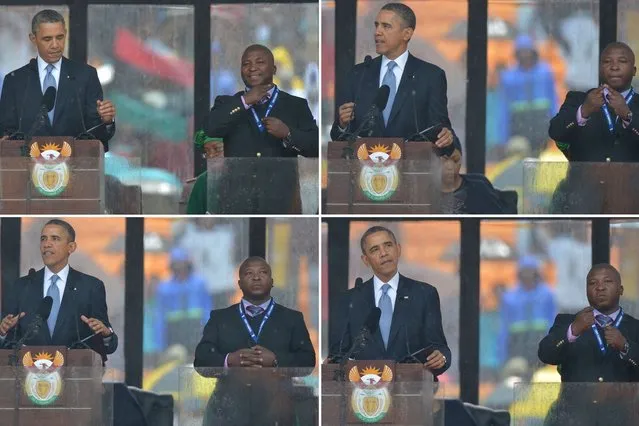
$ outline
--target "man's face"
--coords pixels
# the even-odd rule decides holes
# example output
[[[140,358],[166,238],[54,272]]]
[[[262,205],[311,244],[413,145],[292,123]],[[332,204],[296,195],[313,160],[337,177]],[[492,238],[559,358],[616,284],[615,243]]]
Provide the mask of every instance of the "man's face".
[[[239,285],[245,297],[247,297],[258,300],[264,299],[268,297],[273,286],[273,283],[270,266],[264,261],[253,261],[246,264],[242,270],[240,270]]]
[[[364,246],[364,253],[361,258],[364,263],[373,270],[374,274],[380,278],[385,279],[389,279],[393,277],[397,271],[399,259],[401,255],[401,246],[395,242],[390,234],[385,231],[381,231],[371,234],[366,238]]]
[[[54,63],[61,59],[65,47],[66,29],[60,21],[55,23],[44,23],[40,24],[36,33],[29,35],[31,41],[37,49],[40,57],[47,63]]]
[[[250,88],[256,86],[268,84],[272,83],[276,69],[272,57],[267,52],[262,49],[254,49],[244,53],[242,57],[241,70],[242,78],[245,85]]]
[[[591,306],[600,311],[604,311],[618,306],[620,297],[623,293],[623,287],[613,273],[606,269],[602,268],[591,271],[587,278],[587,297]]]
[[[458,150],[455,150],[451,156],[445,156],[441,157],[442,163],[442,182],[446,184],[451,184],[455,182],[455,178],[459,175],[461,168],[461,155]]]
[[[403,28],[404,24],[400,17],[392,11],[382,10],[378,13],[375,22],[375,38],[376,54],[385,55],[391,59],[395,59],[405,51],[408,43],[413,33],[413,29],[407,27]]]
[[[47,225],[42,229],[40,241],[40,249],[43,262],[50,269],[56,272],[61,269],[67,264],[70,254],[74,252],[76,248],[76,243],[70,241],[70,236],[63,226],[55,225]]]
[[[620,48],[615,47],[605,50],[602,55],[600,64],[601,72],[604,80],[609,86],[618,91],[622,91],[628,89],[636,72],[634,56],[628,49]]]

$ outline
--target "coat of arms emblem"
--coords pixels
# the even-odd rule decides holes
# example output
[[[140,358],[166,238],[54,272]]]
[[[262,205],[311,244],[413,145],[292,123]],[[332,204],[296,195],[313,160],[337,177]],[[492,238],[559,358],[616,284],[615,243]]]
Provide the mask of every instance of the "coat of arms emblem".
[[[64,365],[64,356],[57,350],[54,355],[44,352],[39,352],[33,358],[30,351],[24,354],[22,362],[27,372],[25,383],[25,392],[29,398],[34,404],[44,406],[49,405],[56,401],[60,395],[62,390],[62,379],[58,369]]]
[[[357,152],[357,156],[361,163],[360,180],[360,186],[366,197],[373,201],[384,201],[390,198],[394,194],[398,187],[400,178],[397,163],[402,155],[401,148],[395,142],[391,147],[379,144],[367,149],[365,144],[360,145]]]
[[[365,423],[375,423],[384,418],[388,412],[391,404],[391,396],[387,388],[393,378],[392,370],[386,364],[382,370],[372,367],[367,367],[358,372],[357,366],[352,367],[349,373],[349,380],[354,386],[353,392],[351,398],[351,404],[353,412],[358,419]]]
[[[31,176],[32,182],[41,194],[45,196],[53,197],[58,195],[66,189],[69,181],[69,168],[66,162],[67,158],[71,156],[72,150],[71,146],[65,141],[61,147],[56,144],[50,143],[44,144],[41,149],[36,141],[30,146],[30,155],[35,163],[32,170]]]

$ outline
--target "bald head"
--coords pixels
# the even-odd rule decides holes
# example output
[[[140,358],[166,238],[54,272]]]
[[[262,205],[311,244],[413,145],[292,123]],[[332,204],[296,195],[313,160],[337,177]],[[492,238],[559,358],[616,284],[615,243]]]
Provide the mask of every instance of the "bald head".
[[[242,60],[250,53],[254,52],[258,52],[262,53],[271,60],[272,63],[274,63],[274,58],[273,54],[269,48],[263,45],[258,44],[254,44],[249,46],[245,49],[245,50],[242,56]]]
[[[605,57],[609,56],[612,51],[618,50],[624,53],[634,67],[635,61],[635,56],[633,51],[626,43],[620,42],[612,42],[607,45],[602,52],[601,57],[603,61],[604,56]]]

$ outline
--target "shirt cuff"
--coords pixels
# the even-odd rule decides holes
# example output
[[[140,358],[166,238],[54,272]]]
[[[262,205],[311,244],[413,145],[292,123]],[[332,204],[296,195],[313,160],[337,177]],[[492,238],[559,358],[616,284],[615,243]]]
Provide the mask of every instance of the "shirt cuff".
[[[111,342],[112,338],[112,333],[111,335],[104,337],[103,338],[103,342],[107,345]]]
[[[245,101],[245,99],[243,95],[242,94],[241,98],[243,105],[246,111],[247,110],[250,108],[250,104],[249,106]]]
[[[571,324],[570,324],[567,331],[567,338],[570,343],[574,343],[577,339],[580,336],[575,336],[572,332],[571,326],[573,325]]]
[[[577,111],[576,119],[577,119],[578,126],[582,127],[586,125],[589,119],[590,118],[585,118],[583,117],[581,112],[582,110],[582,106],[580,106]]]
[[[228,365],[228,360],[229,354],[227,354],[224,361],[224,367],[226,368],[230,367]]]
[[[631,122],[630,121],[622,120],[622,125],[624,129],[629,127]]]

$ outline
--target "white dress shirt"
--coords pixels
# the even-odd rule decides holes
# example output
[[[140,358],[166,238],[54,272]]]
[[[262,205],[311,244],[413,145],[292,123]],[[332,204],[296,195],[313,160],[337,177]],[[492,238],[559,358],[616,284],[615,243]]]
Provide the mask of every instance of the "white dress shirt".
[[[616,321],[617,317],[619,314],[621,309],[619,309],[613,313],[609,315],[607,315],[603,314],[596,309],[593,309],[593,314],[595,318],[599,315],[603,315],[607,316],[611,319],[613,323]],[[572,332],[571,323],[568,328],[567,335],[567,337],[570,343],[572,343],[576,341],[579,336],[575,336]]]
[[[389,284],[390,288],[387,293],[390,298],[393,309],[394,310],[398,287],[399,281],[399,272],[397,272],[388,282],[384,282],[376,276],[373,277],[374,290],[375,298],[375,306],[379,308],[379,300],[383,293],[382,288],[383,284]]]
[[[37,61],[39,76],[42,91],[44,94],[44,81],[47,73],[46,68],[49,64],[46,62],[38,55],[37,57]],[[60,59],[56,63],[50,64],[54,67],[51,73],[55,80],[55,87],[57,91],[59,85],[62,59]]]
[[[61,304],[65,289],[70,267],[68,263],[62,270],[55,274],[46,266],[44,268],[43,297],[46,297],[50,286],[51,286],[51,277],[56,274],[59,278],[56,282],[59,291],[60,299],[60,304]]]
[[[396,85],[395,90],[397,91],[399,87],[403,73],[404,72],[409,54],[409,50],[407,50],[397,58],[393,60],[397,65],[392,69],[396,79]],[[385,75],[388,70],[387,64],[392,60],[383,55],[381,64],[379,80],[379,87],[381,87]]]

